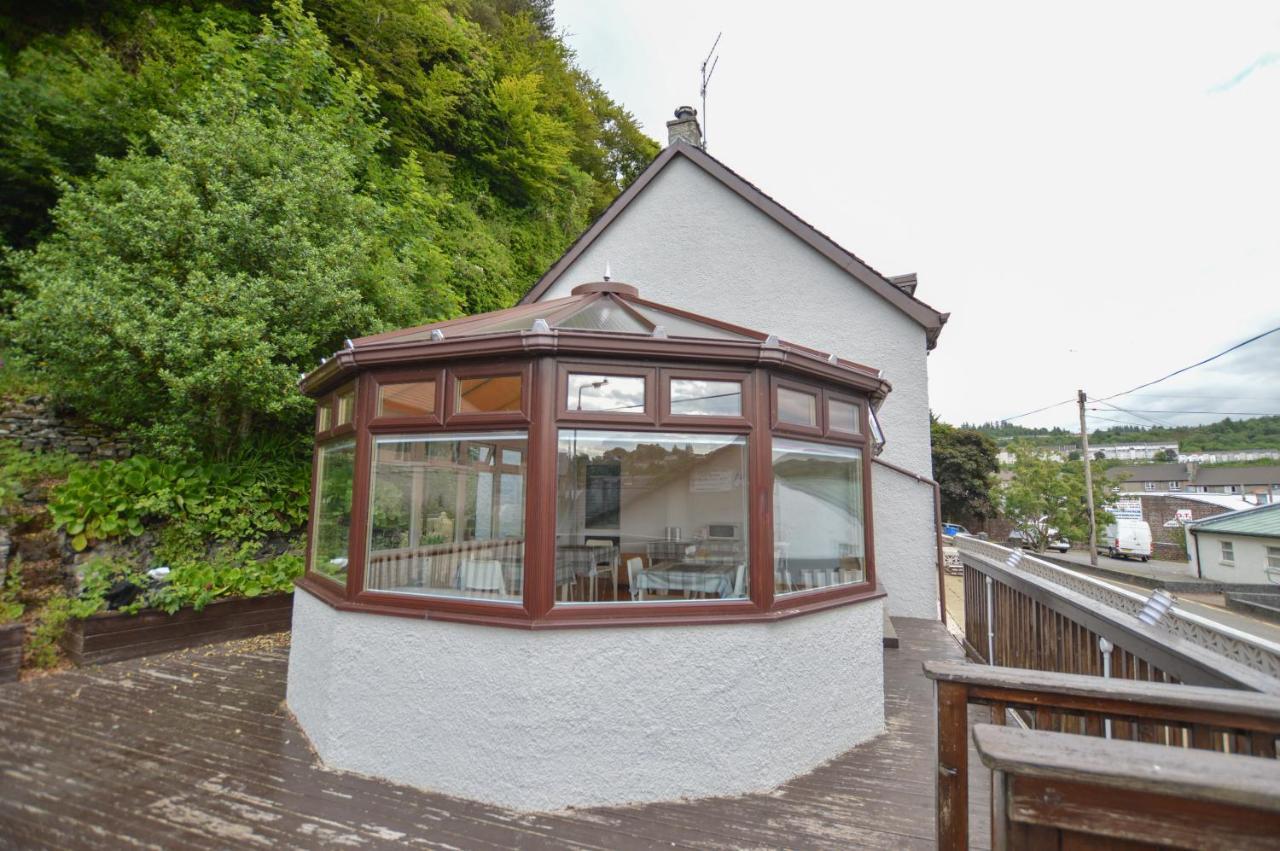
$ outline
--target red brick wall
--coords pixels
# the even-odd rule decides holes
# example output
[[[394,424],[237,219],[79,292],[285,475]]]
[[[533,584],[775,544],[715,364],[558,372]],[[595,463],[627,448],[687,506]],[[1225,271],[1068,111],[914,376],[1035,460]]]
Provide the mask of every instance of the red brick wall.
[[[1230,511],[1224,507],[1171,495],[1125,494],[1126,498],[1139,497],[1143,505],[1143,517],[1151,526],[1153,541],[1153,558],[1187,562],[1184,528],[1180,525],[1167,528],[1163,524],[1176,518],[1178,509],[1189,509],[1192,513],[1192,519],[1196,521]],[[968,527],[972,533],[986,532],[991,542],[1004,543],[1013,529],[1013,523],[1005,517],[996,517]]]

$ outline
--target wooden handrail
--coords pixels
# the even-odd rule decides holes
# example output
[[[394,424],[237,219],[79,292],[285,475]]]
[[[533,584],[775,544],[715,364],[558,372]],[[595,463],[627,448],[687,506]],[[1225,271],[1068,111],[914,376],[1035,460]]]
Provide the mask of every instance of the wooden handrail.
[[[988,704],[999,701],[1050,705],[1056,708],[1081,709],[1093,708],[1106,714],[1127,715],[1194,722],[1209,719],[1220,726],[1235,726],[1229,719],[1248,720],[1249,724],[1280,735],[1280,697],[1248,691],[1099,677],[993,666],[951,661],[928,661],[923,663],[925,677],[940,682],[954,682],[966,685],[970,703]]]
[[[1139,742],[1107,741],[1067,734],[981,724],[974,726],[973,736],[976,749],[984,764],[989,768],[1049,779],[1075,780],[1086,778],[1101,785],[1158,792],[1193,799],[1245,805],[1280,813],[1280,761],[1247,759],[1235,755],[1195,750],[1171,749]]]
[[[1105,741],[1067,734],[1034,731],[979,724],[973,730],[974,745],[983,763],[993,771],[992,849],[1043,847],[1113,847],[1117,841],[1126,848],[1213,847],[1240,849],[1275,848],[1280,837],[1280,762],[1203,751],[1176,749],[1138,742]]]
[[[1039,731],[1054,727],[1093,736],[1104,736],[1109,725],[1115,725],[1117,738],[1133,736],[1152,743],[1164,738],[1167,743],[1209,750],[1222,745],[1259,757],[1276,757],[1276,739],[1280,734],[1280,698],[1269,694],[1164,683],[1114,679],[954,662],[925,662],[924,675],[935,681],[937,706],[937,837],[941,849],[966,849],[968,833],[968,704],[990,705],[993,723],[1004,724],[1007,709],[1025,709]]]
[[[1096,639],[1107,638],[1129,659],[1152,666],[1182,683],[1280,693],[1280,680],[1179,637],[1162,626],[1149,626],[1128,613],[1112,609],[1075,591],[1032,574],[962,552],[966,575],[965,624],[984,631],[991,629],[985,609],[969,590],[974,576],[991,578],[1000,591],[995,613],[996,663],[1014,662],[1013,667],[1051,667],[1059,662],[1056,652],[1062,645],[1041,620],[1045,613],[1055,613],[1060,620],[1055,629],[1065,631],[1069,623],[1078,627],[1075,637],[1084,644],[1072,652],[1073,664],[1097,665]],[[984,642],[966,638],[967,649],[971,656],[988,662]]]

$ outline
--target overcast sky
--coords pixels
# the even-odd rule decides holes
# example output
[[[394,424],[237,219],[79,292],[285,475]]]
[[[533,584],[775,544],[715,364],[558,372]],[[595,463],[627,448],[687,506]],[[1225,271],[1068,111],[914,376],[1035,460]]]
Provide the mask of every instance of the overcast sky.
[[[780,3],[557,0],[556,17],[584,67],[662,143],[673,107],[697,103],[698,67],[719,30],[724,32],[706,113],[709,151],[884,274],[919,273],[918,297],[952,316],[930,358],[931,407],[949,422],[1000,419],[1073,397],[1078,387],[1100,398],[1149,381],[1280,324],[1280,2],[1006,2]],[[1280,413],[1280,336],[1279,332],[1212,365],[1112,403],[1137,411],[1214,411],[1210,414],[1143,414],[1164,423],[1212,422],[1224,412]],[[1075,406],[1064,405],[1017,421],[1026,425],[1073,425]],[[1135,415],[1098,411],[1096,416],[1142,423]]]

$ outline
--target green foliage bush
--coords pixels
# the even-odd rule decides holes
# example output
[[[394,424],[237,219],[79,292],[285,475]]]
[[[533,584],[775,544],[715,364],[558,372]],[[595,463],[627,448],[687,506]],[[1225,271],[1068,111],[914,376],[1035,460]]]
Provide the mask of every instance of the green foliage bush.
[[[281,5],[279,26],[267,21],[252,39],[227,30],[207,30],[201,57],[208,79],[180,104],[176,115],[158,117],[146,140],[119,160],[101,160],[96,176],[65,191],[54,212],[55,231],[34,250],[15,260],[21,289],[29,294],[16,306],[13,330],[18,344],[42,365],[57,393],[80,411],[114,427],[130,427],[153,445],[174,454],[195,449],[224,454],[257,431],[295,428],[312,408],[295,387],[299,372],[341,345],[344,337],[452,314],[459,306],[443,277],[446,266],[428,228],[406,226],[432,198],[414,161],[388,168],[376,156],[386,140],[363,82],[335,65],[315,24],[294,2]]]
[[[147,520],[171,520],[181,531],[185,543],[194,549],[203,549],[203,541],[259,541],[269,536],[290,533],[305,523],[308,505],[309,465],[296,455],[247,461],[248,453],[244,453],[236,460],[228,462],[170,462],[142,456],[72,468],[64,482],[50,492],[49,509],[56,528],[65,530],[77,552],[98,541],[142,534]]]
[[[18,522],[25,519],[22,509],[21,495],[39,482],[62,478],[80,463],[73,455],[63,452],[46,453],[22,451],[19,442],[12,440],[0,440],[0,517],[11,522]]]
[[[21,561],[16,558],[8,564],[3,577],[3,582],[0,586],[0,625],[19,619],[25,611],[25,607],[20,598],[22,587],[22,568]]]
[[[197,452],[224,456],[251,434],[300,432],[311,408],[295,387],[297,375],[342,345],[344,338],[454,315],[509,306],[658,149],[573,61],[572,53],[553,33],[549,7],[543,0],[317,0],[304,15],[300,2],[184,1],[62,9],[56,19],[16,9],[0,37],[10,59],[0,74],[0,224],[9,246],[5,304],[16,316],[7,333],[63,401],[109,427],[128,428],[166,458]]]

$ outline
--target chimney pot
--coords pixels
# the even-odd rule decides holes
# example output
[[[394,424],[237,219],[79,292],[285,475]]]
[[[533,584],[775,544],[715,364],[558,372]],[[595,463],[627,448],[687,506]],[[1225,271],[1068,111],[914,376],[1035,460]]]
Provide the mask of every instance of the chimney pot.
[[[667,122],[670,146],[678,142],[684,142],[700,148],[703,147],[702,132],[697,117],[697,110],[691,106],[683,105],[674,110],[675,120]]]

